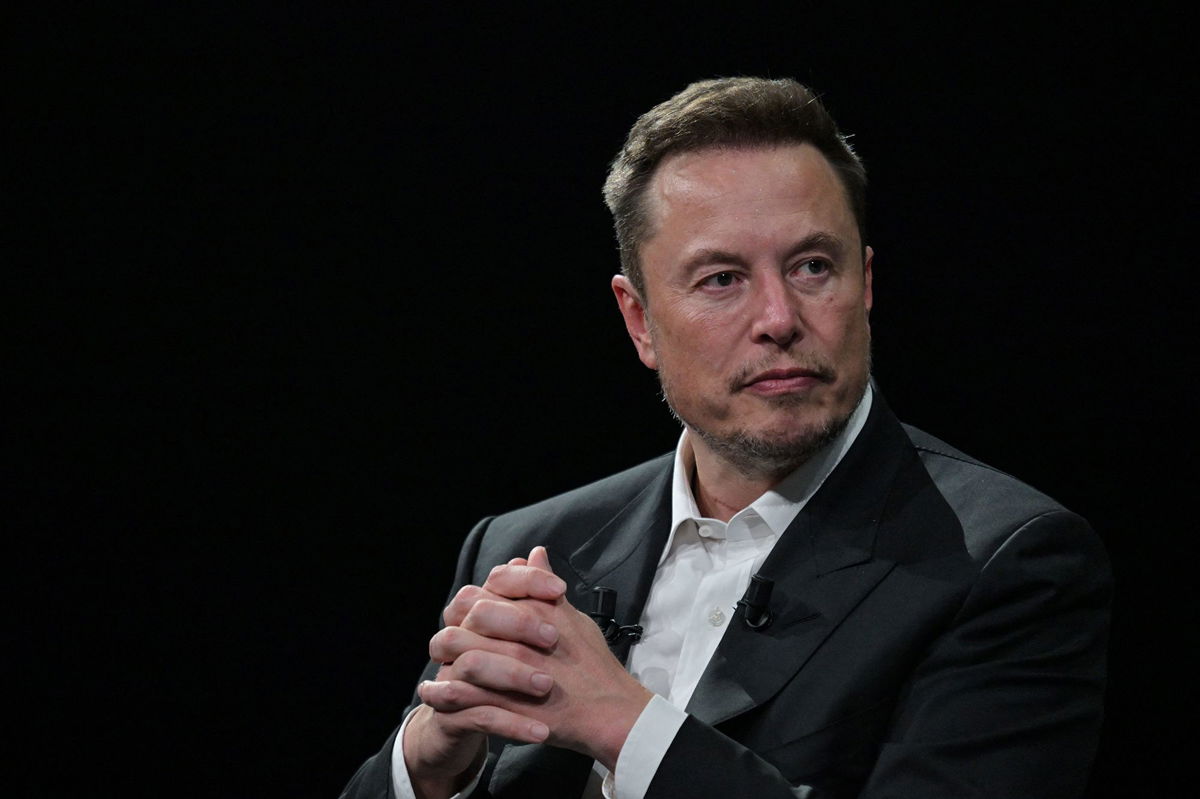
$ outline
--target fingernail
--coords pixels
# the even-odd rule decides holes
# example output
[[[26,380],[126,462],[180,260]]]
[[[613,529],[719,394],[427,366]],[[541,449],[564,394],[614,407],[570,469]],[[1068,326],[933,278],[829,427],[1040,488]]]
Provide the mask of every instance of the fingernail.
[[[557,629],[553,624],[547,623],[542,623],[539,629],[539,633],[547,645],[555,643],[557,639]]]
[[[566,585],[564,581],[556,576],[550,576],[546,581],[546,586],[548,590],[557,593],[564,593],[566,589]]]
[[[535,722],[530,725],[529,729],[531,736],[540,741],[548,737],[549,733],[549,729],[546,725],[539,722]]]
[[[532,675],[530,679],[531,683],[536,690],[543,693],[549,691],[553,684],[553,680],[549,674],[538,672]]]

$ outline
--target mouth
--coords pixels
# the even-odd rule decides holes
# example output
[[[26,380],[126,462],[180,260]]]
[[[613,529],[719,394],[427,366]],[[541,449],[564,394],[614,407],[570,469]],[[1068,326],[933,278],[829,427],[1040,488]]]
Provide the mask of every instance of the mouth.
[[[833,375],[823,370],[794,367],[768,370],[755,374],[743,382],[740,388],[762,396],[774,396],[807,391],[821,384],[832,382]]]

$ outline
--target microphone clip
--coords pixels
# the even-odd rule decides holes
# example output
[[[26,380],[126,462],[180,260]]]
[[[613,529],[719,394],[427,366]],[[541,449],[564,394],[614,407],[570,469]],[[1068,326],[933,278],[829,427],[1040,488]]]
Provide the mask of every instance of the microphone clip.
[[[599,626],[604,637],[610,646],[620,644],[631,644],[640,640],[644,629],[639,625],[619,625],[614,617],[617,590],[606,587],[598,586],[593,588],[592,609],[588,614]]]
[[[743,609],[743,621],[747,628],[754,631],[762,630],[769,625],[773,618],[769,608],[769,604],[774,584],[773,580],[754,574],[743,598],[737,602],[737,606]]]

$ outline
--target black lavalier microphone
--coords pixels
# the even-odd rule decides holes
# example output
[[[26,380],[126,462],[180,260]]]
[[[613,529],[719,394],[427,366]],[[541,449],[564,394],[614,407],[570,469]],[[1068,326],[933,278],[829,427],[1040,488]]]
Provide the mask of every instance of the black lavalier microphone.
[[[769,609],[769,604],[774,582],[770,579],[755,573],[743,597],[736,605],[744,609],[743,621],[750,630],[762,630],[772,621],[772,615]]]
[[[619,625],[614,618],[617,593],[615,589],[596,585],[593,589],[593,606],[588,615],[598,624],[607,642],[611,645],[637,642],[641,637],[644,629],[639,625]]]

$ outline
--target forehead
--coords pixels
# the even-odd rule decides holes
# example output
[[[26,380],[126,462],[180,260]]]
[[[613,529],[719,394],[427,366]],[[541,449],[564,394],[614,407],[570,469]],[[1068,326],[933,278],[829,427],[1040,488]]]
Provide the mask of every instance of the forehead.
[[[655,238],[663,229],[690,228],[698,233],[758,226],[768,219],[789,219],[798,227],[818,226],[857,242],[857,231],[844,186],[830,162],[811,144],[789,144],[769,147],[717,148],[679,153],[664,159],[647,189],[647,207],[651,224],[649,238]]]

